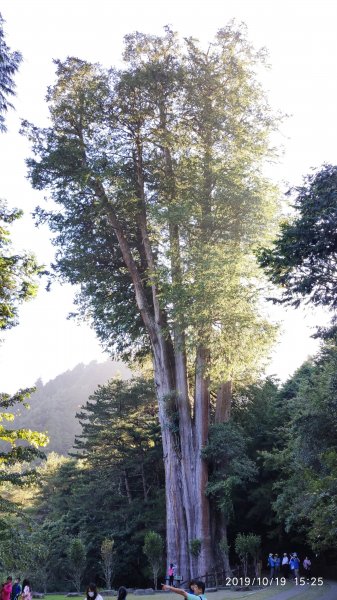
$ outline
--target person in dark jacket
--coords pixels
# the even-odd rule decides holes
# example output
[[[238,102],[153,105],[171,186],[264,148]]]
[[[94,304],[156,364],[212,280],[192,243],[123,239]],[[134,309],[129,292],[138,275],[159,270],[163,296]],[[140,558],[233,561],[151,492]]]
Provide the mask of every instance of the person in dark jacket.
[[[21,592],[22,588],[21,589],[20,579],[21,578],[17,577],[12,588],[11,600],[18,600],[18,598]]]

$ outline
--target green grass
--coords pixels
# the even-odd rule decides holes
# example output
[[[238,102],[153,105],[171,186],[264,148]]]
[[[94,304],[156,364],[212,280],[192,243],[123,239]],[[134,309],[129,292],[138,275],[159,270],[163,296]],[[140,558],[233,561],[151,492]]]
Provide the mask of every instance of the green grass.
[[[208,600],[240,600],[244,599],[257,600],[267,600],[274,598],[277,600],[277,596],[286,590],[294,589],[294,596],[298,590],[292,583],[288,583],[284,586],[271,585],[263,589],[244,591],[224,590],[209,593]],[[320,587],[311,587],[307,586],[297,598],[300,600],[317,600],[323,596],[328,590],[328,585]],[[181,597],[173,593],[166,593],[168,594],[145,595],[140,596],[128,593],[127,600],[179,600]],[[45,600],[64,600],[65,596],[61,594],[48,594]],[[116,600],[116,597],[104,597],[104,600]],[[78,597],[78,600],[82,600],[85,596],[85,593]]]

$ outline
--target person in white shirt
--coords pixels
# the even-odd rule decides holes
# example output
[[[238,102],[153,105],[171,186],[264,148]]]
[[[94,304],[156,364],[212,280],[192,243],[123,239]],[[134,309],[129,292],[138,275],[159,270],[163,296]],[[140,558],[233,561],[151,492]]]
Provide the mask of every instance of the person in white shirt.
[[[290,577],[289,576],[289,559],[287,553],[284,553],[282,559],[282,567],[281,565],[282,571],[282,575],[286,578]]]

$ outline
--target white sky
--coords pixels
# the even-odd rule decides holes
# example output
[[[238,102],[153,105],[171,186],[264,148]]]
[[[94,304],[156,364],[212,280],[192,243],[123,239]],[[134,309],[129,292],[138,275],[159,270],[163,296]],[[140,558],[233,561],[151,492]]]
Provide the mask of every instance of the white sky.
[[[47,86],[54,81],[53,59],[72,55],[108,66],[119,62],[124,35],[137,29],[149,33],[160,33],[164,25],[169,24],[183,36],[192,35],[206,42],[232,18],[247,23],[249,37],[256,47],[268,48],[271,70],[262,76],[272,105],[290,116],[282,127],[278,142],[284,146],[284,155],[279,164],[270,170],[271,176],[283,185],[300,183],[303,175],[324,162],[337,164],[336,121],[337,93],[336,63],[337,59],[337,43],[336,28],[337,6],[335,0],[206,0],[122,0],[1,0],[1,12],[5,21],[6,40],[12,50],[20,50],[25,58],[16,79],[17,86],[16,111],[8,114],[8,133],[0,136],[1,173],[0,194],[9,204],[23,209],[26,217],[14,227],[12,236],[17,247],[33,250],[41,263],[48,264],[53,255],[48,230],[34,227],[30,213],[43,199],[43,195],[31,189],[25,177],[26,170],[24,160],[29,154],[29,145],[18,133],[21,118],[26,118],[38,125],[45,125],[48,113],[44,99]],[[50,293],[40,290],[38,298],[20,309],[20,325],[3,335],[4,342],[0,349],[0,391],[13,391],[21,386],[32,385],[39,376],[45,381],[80,362],[105,359],[93,332],[87,324],[76,325],[65,318],[72,309],[73,290],[69,287],[56,285]],[[326,319],[322,311],[288,311],[284,309],[277,312],[277,320],[283,322],[283,334],[275,350],[269,370],[283,379],[293,372],[307,356],[317,350],[317,343],[310,339],[313,326]]]

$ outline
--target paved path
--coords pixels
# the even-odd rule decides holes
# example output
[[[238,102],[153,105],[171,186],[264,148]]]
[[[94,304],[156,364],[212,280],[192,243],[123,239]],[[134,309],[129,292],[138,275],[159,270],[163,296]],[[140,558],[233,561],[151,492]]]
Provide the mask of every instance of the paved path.
[[[329,581],[329,583],[330,589],[324,594],[318,599],[320,600],[337,600],[337,583],[335,582]]]
[[[289,600],[298,596],[300,600],[300,595],[308,590],[308,586],[295,586],[291,589],[288,589],[278,593],[273,596],[269,597],[268,600]],[[322,594],[316,600],[337,600],[337,583],[335,582],[329,581],[329,589],[324,590],[322,587]]]
[[[290,589],[285,590],[280,592],[280,591],[274,596],[269,597],[268,600],[289,600],[295,597],[299,596],[306,590],[307,590],[306,586],[295,586]],[[337,598],[333,599],[337,600]]]

